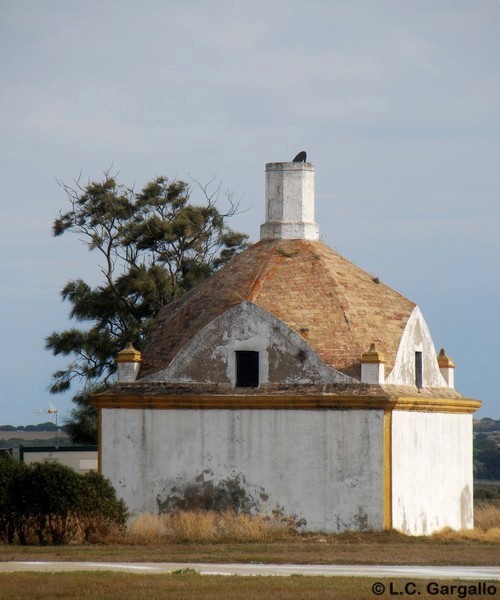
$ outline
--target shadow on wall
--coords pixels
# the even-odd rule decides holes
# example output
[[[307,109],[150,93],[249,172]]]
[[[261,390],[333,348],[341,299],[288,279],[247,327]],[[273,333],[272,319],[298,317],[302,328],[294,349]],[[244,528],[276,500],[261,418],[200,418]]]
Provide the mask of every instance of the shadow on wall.
[[[473,525],[472,520],[473,522],[472,514],[473,516],[473,501],[470,486],[466,485],[461,492],[460,501],[461,528],[462,529],[468,529]]]

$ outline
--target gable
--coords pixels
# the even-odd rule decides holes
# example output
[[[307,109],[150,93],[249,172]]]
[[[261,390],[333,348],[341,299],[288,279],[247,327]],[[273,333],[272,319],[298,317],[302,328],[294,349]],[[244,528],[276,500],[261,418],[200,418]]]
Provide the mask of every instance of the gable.
[[[163,381],[183,383],[208,383],[236,385],[236,353],[242,351],[258,352],[260,383],[306,384],[347,383],[356,381],[325,364],[308,342],[285,323],[273,315],[250,302],[244,301],[213,320],[194,336],[178,354],[168,367],[146,378],[150,381]]]
[[[392,369],[407,320],[415,307],[413,303],[320,242],[301,240],[276,240],[257,243],[177,301],[163,308],[152,326],[142,352],[143,361],[139,377],[145,377],[166,369],[191,340],[210,323],[244,301],[249,301],[284,322],[300,336],[306,337],[309,344],[325,364],[354,378],[360,378],[360,358],[372,342],[386,356],[388,371]]]
[[[415,385],[415,352],[421,353],[422,361],[422,381],[423,387],[447,387],[446,382],[440,372],[435,349],[428,327],[419,308],[416,306],[407,322],[398,350],[394,366],[392,370],[386,378],[385,383],[399,385]]]

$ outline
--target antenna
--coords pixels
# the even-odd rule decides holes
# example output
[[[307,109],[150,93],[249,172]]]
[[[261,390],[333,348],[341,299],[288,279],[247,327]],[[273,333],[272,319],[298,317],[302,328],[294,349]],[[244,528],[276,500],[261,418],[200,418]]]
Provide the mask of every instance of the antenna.
[[[54,415],[54,420],[56,428],[56,448],[58,445],[58,410],[53,404],[49,402],[48,404],[48,408],[46,409],[40,409],[34,410],[35,414],[42,415]]]

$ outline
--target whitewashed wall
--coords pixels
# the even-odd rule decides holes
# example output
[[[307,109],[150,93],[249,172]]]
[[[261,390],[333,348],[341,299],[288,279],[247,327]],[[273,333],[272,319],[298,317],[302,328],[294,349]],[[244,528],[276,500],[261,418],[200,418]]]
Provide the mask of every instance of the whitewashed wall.
[[[473,528],[472,439],[472,415],[394,411],[392,418],[392,463],[393,485],[392,492],[394,528],[413,535],[425,535],[446,527],[457,529]]]
[[[415,351],[422,351],[423,363],[423,387],[447,387],[447,384],[440,372],[435,349],[428,327],[419,308],[415,307],[407,322],[397,353],[394,367],[387,377],[385,382],[389,384],[406,385],[415,385]]]
[[[249,494],[262,493],[269,498],[261,501],[261,509],[268,512],[279,505],[288,514],[294,514],[306,520],[308,530],[334,532],[349,529],[379,529],[383,528],[382,468],[382,451],[383,411],[374,410],[316,411],[274,410],[180,410],[102,409],[102,471],[111,481],[133,514],[158,511],[157,499],[165,499],[173,488],[194,480],[208,470],[215,482],[231,477],[245,477]]]

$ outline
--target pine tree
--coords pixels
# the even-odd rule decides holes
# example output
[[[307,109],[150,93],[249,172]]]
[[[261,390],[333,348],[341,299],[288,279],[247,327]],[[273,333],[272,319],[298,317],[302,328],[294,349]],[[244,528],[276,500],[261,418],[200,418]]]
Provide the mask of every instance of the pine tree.
[[[74,397],[76,407],[66,425],[74,440],[80,443],[96,443],[97,429],[95,410],[90,402],[90,393],[104,389],[112,383],[116,369],[115,357],[128,341],[140,350],[151,322],[162,307],[178,298],[246,248],[248,236],[231,230],[225,222],[237,212],[238,205],[234,203],[231,194],[226,194],[229,206],[227,212],[221,213],[216,206],[220,193],[220,185],[213,190],[196,182],[194,188],[181,181],[171,181],[164,177],[157,177],[146,185],[139,193],[118,183],[115,177],[106,172],[102,181],[90,182],[83,188],[76,182],[76,189],[61,183],[70,203],[70,210],[60,213],[53,225],[53,236],[59,236],[68,232],[76,233],[87,247],[101,256],[99,263],[102,279],[100,285],[92,286],[81,279],[71,280],[62,288],[61,297],[71,304],[70,318],[85,326],[52,333],[46,339],[46,346],[53,354],[71,357],[71,361],[65,368],[54,373],[50,389],[52,393],[66,392],[76,380],[82,385]],[[193,204],[190,197],[197,190],[203,198],[203,204]]]

